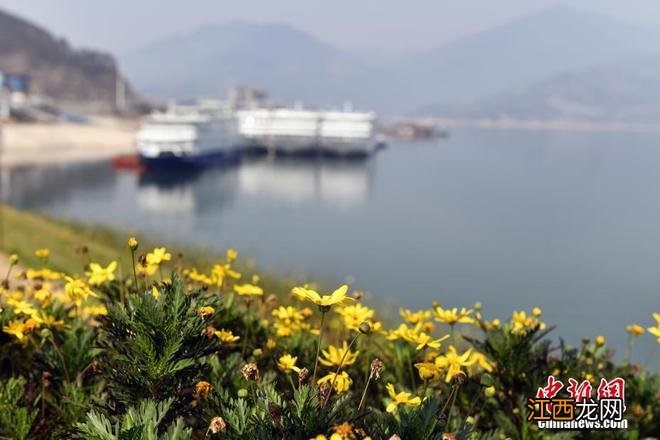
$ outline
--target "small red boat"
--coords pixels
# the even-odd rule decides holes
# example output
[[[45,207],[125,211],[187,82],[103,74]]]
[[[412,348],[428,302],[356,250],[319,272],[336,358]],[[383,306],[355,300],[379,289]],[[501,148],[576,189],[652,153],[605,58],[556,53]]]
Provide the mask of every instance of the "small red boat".
[[[127,154],[118,156],[112,159],[112,165],[113,169],[118,170],[125,170],[138,172],[142,172],[145,168],[139,156],[134,154]]]

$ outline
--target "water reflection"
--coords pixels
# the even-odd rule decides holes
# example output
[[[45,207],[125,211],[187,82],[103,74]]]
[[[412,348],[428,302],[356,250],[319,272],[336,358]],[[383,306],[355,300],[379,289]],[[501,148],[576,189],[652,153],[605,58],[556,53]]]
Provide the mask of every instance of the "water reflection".
[[[2,199],[14,205],[27,209],[65,211],[61,207],[84,204],[93,212],[97,206],[108,218],[127,223],[126,216],[108,209],[108,206],[114,206],[121,211],[128,211],[132,204],[140,218],[156,214],[161,219],[169,217],[181,220],[185,217],[221,211],[233,203],[237,196],[287,203],[320,203],[331,208],[348,208],[363,203],[369,196],[373,174],[373,163],[369,161],[349,161],[333,159],[260,158],[246,158],[241,164],[184,173],[149,172],[139,175],[115,171],[108,162],[60,166],[30,167],[2,171]],[[76,210],[70,210],[73,216],[77,215]]]
[[[299,203],[314,200],[324,202],[342,208],[346,208],[358,205],[368,198],[371,186],[373,167],[371,162],[360,161],[318,160],[310,162],[291,158],[287,159],[280,158],[272,160],[265,160],[251,161],[240,168],[238,180],[240,190],[244,195],[265,197],[279,201]]]
[[[88,190],[92,190],[110,185],[116,178],[115,173],[108,163],[87,163],[62,166],[27,167],[2,169],[2,200],[29,209],[40,209],[69,199],[83,186]]]
[[[658,310],[660,243],[660,205],[654,203],[660,183],[660,152],[656,136],[614,134],[478,131],[457,131],[449,141],[440,144],[394,145],[385,153],[362,162],[252,157],[235,166],[182,176],[118,173],[105,164],[15,170],[3,175],[6,200],[19,207],[45,211],[52,215],[143,231],[158,239],[199,244],[218,250],[232,246],[257,259],[264,268],[339,281],[348,275],[356,276],[354,286],[413,308],[426,307],[436,299],[447,305],[468,306],[478,299],[487,305],[488,318],[503,318],[516,309],[542,308],[547,321],[559,325],[559,333],[578,343],[581,336],[602,333],[614,344],[625,347],[625,324],[649,322],[651,310]],[[611,322],[611,328],[603,329],[601,322]]]
[[[235,167],[227,167],[195,172],[191,171],[183,174],[163,173],[146,173],[139,176],[137,188],[137,204],[139,211],[145,215],[172,216],[191,215],[201,214],[210,210],[221,210],[231,204],[236,195],[237,171]]]

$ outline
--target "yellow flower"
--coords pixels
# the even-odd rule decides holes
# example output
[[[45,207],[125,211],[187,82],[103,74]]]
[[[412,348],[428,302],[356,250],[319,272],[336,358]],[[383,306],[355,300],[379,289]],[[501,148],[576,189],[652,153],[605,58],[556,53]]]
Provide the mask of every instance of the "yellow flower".
[[[356,435],[352,426],[349,422],[345,422],[341,424],[334,427],[334,431],[330,440],[334,440],[335,436],[342,440],[356,440]]]
[[[396,340],[401,339],[409,342],[416,343],[417,335],[421,329],[421,327],[419,324],[414,328],[409,328],[406,324],[401,323],[397,329],[391,330],[387,336],[387,340]]]
[[[33,318],[28,318],[25,322],[25,329],[28,333],[32,331],[40,326],[40,321],[37,320]]]
[[[25,323],[19,320],[13,320],[9,322],[9,325],[3,327],[3,332],[15,336],[19,341],[23,339],[28,331],[26,328]]]
[[[12,265],[12,266],[17,264],[19,260],[19,259],[18,255],[14,254],[11,254],[9,258],[9,264]]]
[[[159,266],[155,264],[147,264],[147,266],[143,266],[142,264],[137,263],[135,266],[136,272],[141,275],[151,276],[155,274],[158,269]]]
[[[416,312],[412,312],[411,310],[405,309],[400,309],[399,313],[402,318],[409,323],[414,325],[428,320],[431,316],[431,310],[420,310]]]
[[[171,253],[167,252],[166,247],[159,247],[161,248],[156,248],[151,252],[146,255],[147,266],[154,265],[160,265],[162,262],[171,260]]]
[[[494,386],[491,386],[484,389],[484,393],[486,397],[492,397],[496,394],[496,390]]]
[[[639,336],[644,333],[644,328],[639,325],[635,324],[630,325],[626,326],[626,331],[629,333],[633,336]]]
[[[461,308],[460,313],[457,308],[449,309],[444,309],[440,306],[436,306],[434,310],[435,320],[451,325],[455,325],[457,323],[464,323],[469,324],[474,323],[474,318],[468,316],[473,313],[472,309],[468,310],[464,308]]]
[[[335,310],[343,319],[345,327],[351,330],[357,331],[361,323],[369,320],[374,317],[375,311],[359,303],[355,304],[336,308]]]
[[[653,313],[653,316],[656,321],[656,326],[654,327],[649,327],[647,328],[648,332],[657,337],[657,342],[660,343],[660,313]]]
[[[18,315],[23,314],[31,316],[36,315],[37,311],[33,304],[26,301],[16,300],[11,298],[6,301],[8,305],[12,306],[14,313]]]
[[[114,273],[117,267],[117,261],[112,261],[108,266],[104,268],[97,263],[90,263],[89,266],[90,271],[86,273],[88,280],[89,284],[93,286],[97,286],[116,279]]]
[[[200,400],[206,400],[208,396],[215,388],[208,382],[204,381],[199,381],[195,386],[195,399]]]
[[[294,307],[290,306],[280,306],[272,311],[272,316],[273,316],[281,320],[301,321],[307,318],[305,310],[310,310],[308,309],[298,309]]]
[[[45,268],[39,270],[29,269],[26,272],[26,277],[29,279],[58,280],[63,276],[61,274]]]
[[[595,338],[595,342],[598,347],[601,347],[605,345],[606,341],[605,337],[601,335],[600,335]]]
[[[259,296],[263,295],[263,289],[258,286],[246,283],[241,285],[234,285],[234,289],[237,294],[241,296]]]
[[[102,305],[96,305],[86,306],[81,309],[79,315],[83,317],[89,317],[101,315],[107,315],[107,310],[106,306],[101,304]]]
[[[210,278],[213,284],[219,287],[222,286],[225,278],[228,277],[235,279],[239,279],[241,276],[241,274],[231,269],[230,264],[218,265],[220,264],[215,264],[212,269]]]
[[[319,385],[325,382],[332,384],[334,383],[334,388],[337,393],[341,393],[347,391],[350,387],[352,383],[352,380],[348,374],[344,370],[338,375],[332,372],[316,381]]]
[[[207,318],[207,317],[212,315],[215,313],[215,309],[212,307],[208,306],[204,306],[199,309],[199,310],[200,317],[203,319]]]
[[[399,405],[405,405],[411,407],[416,407],[420,405],[421,401],[420,397],[415,397],[411,398],[411,393],[407,392],[402,392],[396,393],[393,383],[388,383],[386,388],[390,397],[393,401],[387,406],[386,411],[390,413],[395,411]]]
[[[138,247],[139,243],[137,239],[134,237],[129,237],[129,238],[127,242],[129,248],[133,251],[135,251]]]
[[[83,280],[76,278],[65,276],[66,281],[65,288],[65,293],[68,300],[73,302],[79,306],[84,299],[85,301],[89,296],[98,297]]]
[[[532,315],[537,318],[541,316],[542,312],[542,310],[538,307],[534,307],[532,310]]]
[[[427,347],[430,347],[435,349],[439,349],[441,345],[441,342],[449,337],[449,335],[446,335],[438,339],[434,339],[429,335],[425,333],[421,332],[416,335],[414,342],[418,344],[415,350],[420,350]]]
[[[237,251],[232,248],[231,248],[226,251],[226,256],[228,261],[231,262],[237,259],[238,255]]]
[[[291,356],[290,354],[286,354],[281,356],[277,362],[277,366],[285,373],[289,373],[292,371],[298,372],[301,370],[296,365],[297,357]]]
[[[474,365],[477,365],[487,372],[493,372],[493,365],[483,353],[477,352],[473,352],[470,357],[469,362]]]
[[[537,327],[541,330],[545,328],[545,323],[538,320],[533,316],[528,316],[525,311],[514,311],[512,315],[511,322],[511,333],[524,333]]]
[[[33,294],[34,298],[37,299],[44,307],[50,303],[52,297],[52,293],[50,289],[50,283],[43,283],[37,287]]]
[[[342,347],[337,347],[330,345],[327,350],[322,350],[323,357],[319,358],[319,362],[323,365],[328,366],[334,366],[351,365],[356,361],[359,351],[351,352],[346,341],[344,341]],[[343,358],[343,364],[342,365],[342,357]]]
[[[35,251],[35,255],[39,258],[43,260],[46,260],[49,256],[49,249],[45,248],[40,248]]]
[[[277,345],[277,344],[274,340],[269,338],[266,343],[266,347],[271,350],[275,348]]]
[[[440,377],[441,369],[433,362],[422,362],[414,364],[414,365],[418,370],[419,377],[423,380],[438,380]]]
[[[152,286],[152,288],[151,293],[153,298],[158,299],[159,299],[160,295],[160,293],[156,286]]]
[[[42,313],[41,315],[38,315],[33,318],[38,324],[43,325],[50,327],[65,327],[64,320],[58,320],[53,316]]]
[[[234,336],[231,330],[221,329],[220,330],[216,330],[214,333],[219,339],[222,343],[225,343],[230,344],[239,340],[241,338],[238,336]]]
[[[198,272],[196,268],[193,268],[189,270],[184,274],[191,280],[204,284],[209,285],[214,284],[213,279],[207,275],[202,273]]]
[[[468,349],[465,353],[459,355],[454,346],[449,346],[447,352],[443,355],[438,356],[435,360],[436,365],[441,369],[446,370],[446,374],[445,381],[448,382],[457,374],[461,372],[462,367],[466,367],[471,365],[475,362],[470,359],[472,349]]]
[[[331,294],[322,296],[314,290],[307,289],[303,287],[295,287],[291,292],[299,299],[309,301],[317,305],[326,311],[333,305],[340,305],[354,301],[354,298],[346,296],[348,289],[348,285],[342,285]]]

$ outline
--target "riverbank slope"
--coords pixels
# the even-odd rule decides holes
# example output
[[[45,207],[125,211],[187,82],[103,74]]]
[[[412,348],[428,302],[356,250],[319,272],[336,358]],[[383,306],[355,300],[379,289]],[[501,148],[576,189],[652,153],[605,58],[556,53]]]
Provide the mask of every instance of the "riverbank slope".
[[[66,122],[44,123],[2,123],[2,145],[0,161],[0,167],[11,167],[109,159],[117,155],[130,153],[134,152],[134,139],[139,126],[139,120],[108,117],[94,117],[86,124]]]

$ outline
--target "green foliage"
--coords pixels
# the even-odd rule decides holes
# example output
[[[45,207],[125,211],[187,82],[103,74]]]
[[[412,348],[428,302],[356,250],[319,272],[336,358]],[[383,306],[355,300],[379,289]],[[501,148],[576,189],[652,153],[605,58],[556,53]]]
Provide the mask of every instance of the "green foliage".
[[[25,405],[25,388],[26,382],[24,378],[21,377],[17,378],[9,378],[8,380],[0,382],[0,433],[4,436],[21,440],[26,439],[32,427],[34,421],[37,416],[38,411]]]
[[[543,431],[527,420],[527,401],[551,374],[559,378],[625,378],[630,430],[590,433],[592,438],[645,438],[660,432],[660,376],[628,362],[617,362],[603,340],[575,348],[548,338],[538,310],[528,317],[521,314],[501,323],[483,321],[479,312],[448,310],[440,316],[436,307],[407,315],[399,328],[386,327],[374,317],[376,311],[346,298],[353,307],[336,303],[328,308],[324,329],[316,305],[284,301],[259,284],[260,278],[236,272],[230,255],[207,272],[187,267],[160,248],[161,261],[149,275],[147,258],[135,258],[144,273],[121,275],[107,272],[107,261],[95,266],[105,280],[78,278],[78,297],[68,296],[74,280],[53,272],[31,278],[22,273],[6,282],[0,296],[0,320],[4,330],[0,335],[0,436],[18,438],[148,439],[281,439],[308,440],[319,435],[347,440],[388,439],[395,434],[404,439],[520,439],[581,438],[584,433]],[[319,339],[323,355],[316,376],[325,386],[311,381]],[[161,263],[174,266],[172,279],[163,280]],[[328,382],[339,369],[345,375],[341,385]],[[339,358],[343,343],[350,344],[352,355]],[[452,332],[444,342],[445,328],[437,324],[451,326]],[[40,290],[50,283],[50,297]]]
[[[203,372],[203,361],[205,356],[218,350],[218,345],[203,334],[206,326],[197,313],[198,303],[185,290],[185,286],[178,277],[174,276],[171,283],[159,285],[160,299],[155,299],[150,291],[131,295],[127,304],[120,303],[111,305],[108,310],[108,316],[102,320],[101,345],[104,349],[101,365],[108,382],[111,398],[122,407],[131,402],[147,398],[159,400],[170,398],[175,399],[175,406],[179,406]],[[203,305],[212,303],[219,308],[218,304],[209,299]]]
[[[126,413],[117,418],[115,424],[105,415],[96,411],[89,411],[86,422],[77,424],[77,429],[86,439],[93,440],[189,440],[192,436],[192,429],[184,427],[183,419],[178,418],[164,430],[162,426],[174,399],[169,399],[158,403],[150,399],[140,401],[139,407],[130,407]]]

